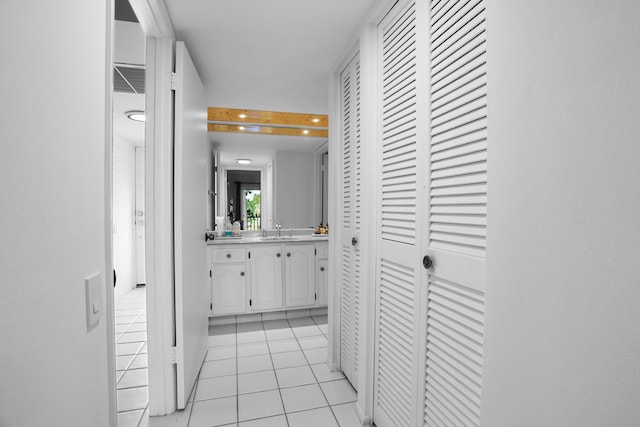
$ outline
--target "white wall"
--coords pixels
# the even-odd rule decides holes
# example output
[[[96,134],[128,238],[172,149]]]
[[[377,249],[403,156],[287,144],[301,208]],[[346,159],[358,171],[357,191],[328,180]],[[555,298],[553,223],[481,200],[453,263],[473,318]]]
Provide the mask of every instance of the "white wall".
[[[314,225],[314,216],[313,207],[317,205],[313,200],[317,196],[316,185],[317,181],[314,175],[317,169],[314,163],[316,158],[313,153],[283,152],[276,152],[274,164],[274,223],[282,224],[282,229],[310,227]]]
[[[105,215],[107,211],[105,155],[107,151],[106,132],[106,61],[109,2],[90,2],[79,0],[60,2],[4,0],[0,2],[0,50],[3,64],[0,70],[0,143],[3,149],[0,159],[0,323],[0,426],[107,426],[109,422],[109,366],[107,340],[113,340],[113,327],[108,329],[104,315],[96,328],[86,331],[84,278],[100,272],[104,281],[101,291],[104,312],[107,308],[108,271],[106,240],[108,229]]]
[[[114,225],[113,240],[113,257],[114,267],[117,273],[117,282],[115,290],[117,296],[123,295],[130,290],[136,287],[135,252],[135,226],[134,222],[135,208],[135,145],[114,133],[113,144],[113,221]]]
[[[640,2],[630,0],[607,3],[579,0],[533,2],[488,0],[489,104],[489,192],[485,356],[482,417],[484,426],[640,426],[640,139],[640,12]]]

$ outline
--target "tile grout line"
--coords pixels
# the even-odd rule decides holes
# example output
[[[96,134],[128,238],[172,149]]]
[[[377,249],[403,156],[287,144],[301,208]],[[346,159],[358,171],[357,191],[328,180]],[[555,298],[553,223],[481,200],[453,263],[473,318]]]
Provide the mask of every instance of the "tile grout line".
[[[314,376],[318,382],[321,392],[323,396],[327,402],[330,410],[338,427],[340,427],[340,423],[335,413],[333,408],[328,399],[324,391],[320,385],[320,382],[315,372],[311,369]],[[316,321],[312,318],[313,322],[318,328],[319,326]],[[328,341],[328,339],[326,336],[325,339],[326,337]],[[323,335],[324,337],[324,332]],[[326,360],[325,363],[326,365]]]
[[[279,382],[276,372],[275,363],[274,365],[273,357],[269,343],[266,333],[264,329],[264,324],[262,321],[261,324],[265,335],[265,339],[269,353],[269,355],[273,369],[274,376],[276,380],[276,383],[278,392],[282,406],[283,413],[285,417],[285,421],[288,427],[290,427],[289,418],[288,420],[287,412],[285,407]]]
[[[306,361],[307,361],[307,365],[311,371],[321,392],[323,397],[327,403],[330,410],[338,427],[340,426],[339,422],[325,394],[315,373],[311,367],[311,364],[298,339],[298,337],[293,330],[293,327],[289,321],[289,319],[287,319],[291,329]],[[313,322],[315,326],[319,328],[315,320],[310,315],[310,318]],[[320,330],[323,336],[322,330]]]

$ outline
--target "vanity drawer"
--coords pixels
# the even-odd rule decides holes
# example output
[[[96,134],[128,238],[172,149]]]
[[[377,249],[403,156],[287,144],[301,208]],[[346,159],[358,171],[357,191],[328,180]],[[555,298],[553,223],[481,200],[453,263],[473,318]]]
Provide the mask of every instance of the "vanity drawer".
[[[225,263],[246,262],[246,252],[245,248],[218,248],[213,250],[212,251],[212,262],[220,264]]]

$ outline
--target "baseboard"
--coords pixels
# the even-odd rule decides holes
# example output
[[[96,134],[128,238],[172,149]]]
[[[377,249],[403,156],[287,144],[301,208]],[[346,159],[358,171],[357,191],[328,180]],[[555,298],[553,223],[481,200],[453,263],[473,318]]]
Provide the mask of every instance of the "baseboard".
[[[363,427],[366,427],[373,426],[373,424],[372,420],[370,416],[365,416],[361,409],[359,404],[356,401],[355,407],[356,413]]]

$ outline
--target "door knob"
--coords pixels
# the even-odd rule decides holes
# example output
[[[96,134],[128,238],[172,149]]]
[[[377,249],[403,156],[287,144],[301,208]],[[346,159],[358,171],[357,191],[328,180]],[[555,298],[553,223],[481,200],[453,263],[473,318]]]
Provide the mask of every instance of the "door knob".
[[[425,269],[429,269],[432,268],[433,264],[433,260],[430,256],[426,255],[425,255],[422,260],[423,266]]]
[[[354,236],[353,238],[352,236],[351,242],[352,246],[355,246],[358,242],[357,238]]]

